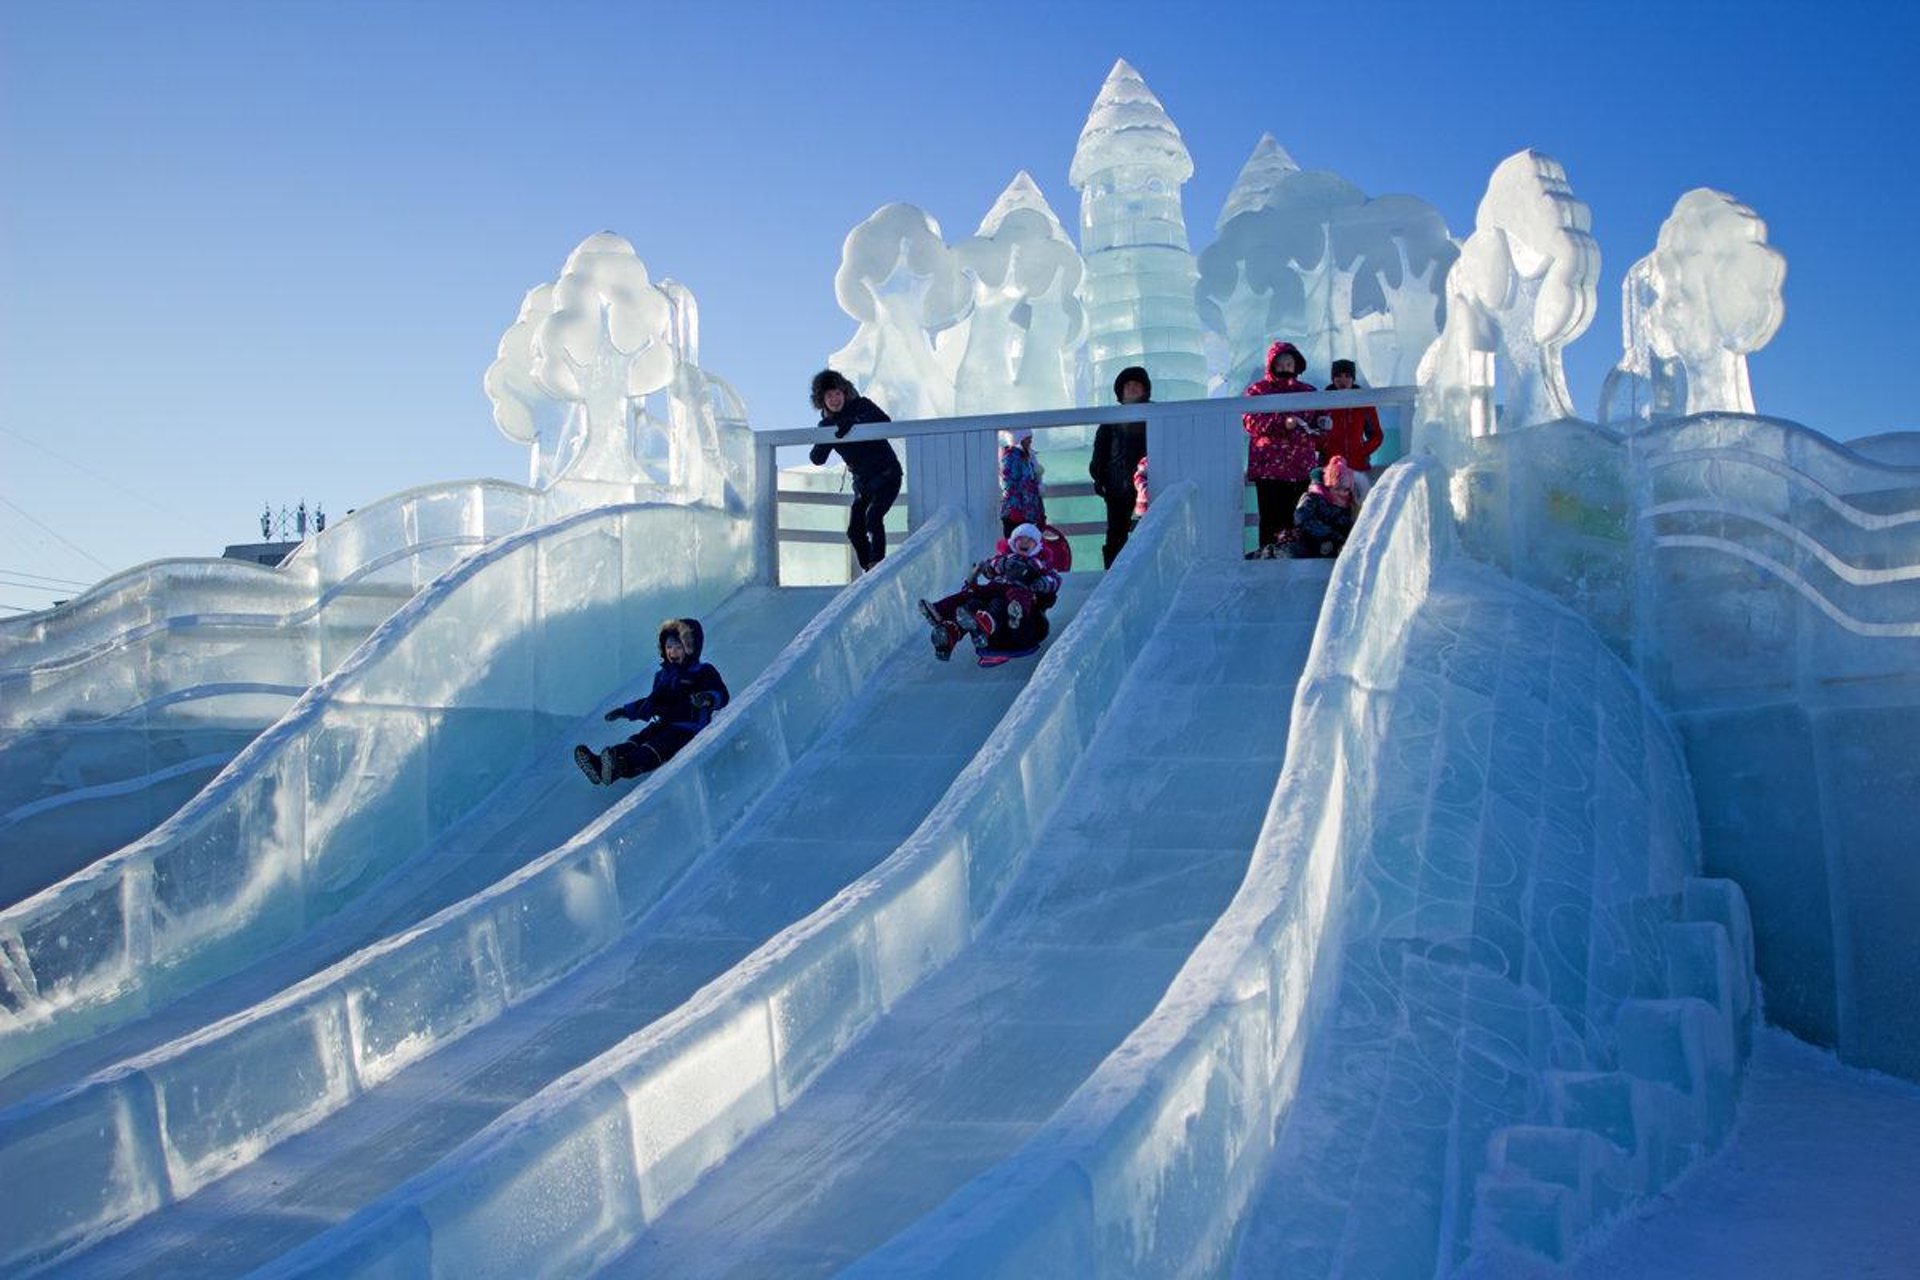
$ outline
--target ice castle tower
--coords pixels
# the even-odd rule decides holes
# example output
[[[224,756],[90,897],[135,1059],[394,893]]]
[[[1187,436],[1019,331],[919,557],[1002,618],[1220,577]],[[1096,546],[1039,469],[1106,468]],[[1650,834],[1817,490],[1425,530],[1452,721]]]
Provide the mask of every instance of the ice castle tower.
[[[1182,212],[1180,187],[1193,173],[1192,160],[1176,127],[1138,73],[1123,59],[1116,62],[1099,93],[1080,136],[1069,177],[1081,193],[1081,251],[1087,268],[1084,290],[1088,316],[1088,340],[1095,400],[1106,402],[1114,375],[1128,365],[1141,364],[1151,373],[1156,401],[1200,398],[1206,394],[1207,371],[1194,292],[1197,276]]]

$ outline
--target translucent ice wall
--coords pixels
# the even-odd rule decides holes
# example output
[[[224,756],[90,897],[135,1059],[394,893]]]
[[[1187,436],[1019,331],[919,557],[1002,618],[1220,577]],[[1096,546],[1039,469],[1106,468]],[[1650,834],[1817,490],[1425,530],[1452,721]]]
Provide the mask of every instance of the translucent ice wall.
[[[851,341],[828,357],[828,362],[898,420],[950,416],[954,405],[954,373],[935,350],[935,336],[966,316],[974,298],[960,258],[944,241],[937,221],[913,205],[894,203],[882,207],[847,234],[834,288],[841,307],[859,323]]]
[[[1751,1001],[1741,900],[1731,886],[1692,877],[1697,850],[1678,743],[1631,677],[1580,621],[1452,555],[1442,476],[1423,465],[1395,468],[1373,494],[1367,523],[1340,560],[1295,709],[1288,761],[1244,887],[1154,1013],[1028,1146],[856,1268],[858,1275],[1192,1274],[1234,1265],[1248,1274],[1410,1276],[1443,1275],[1471,1244],[1562,1252],[1582,1228],[1658,1185],[1730,1124]]]
[[[1179,189],[1192,176],[1193,164],[1179,132],[1133,67],[1119,59],[1104,82],[1081,133],[1070,171],[1070,182],[1081,191],[1081,249],[1087,272],[1085,287],[1092,394],[1107,403],[1113,378],[1124,366],[1142,365],[1151,372],[1156,400],[1199,399],[1207,394],[1207,368],[1194,291],[1197,270],[1190,250]]]
[[[1913,819],[1920,801],[1920,468],[1873,463],[1794,423],[1736,415],[1706,415],[1660,423],[1630,440],[1636,490],[1635,561],[1640,565],[1634,643],[1651,686],[1674,711],[1687,741],[1700,802],[1708,867],[1741,881],[1753,903],[1769,1019],[1857,1064],[1920,1079],[1920,969],[1912,934],[1920,913],[1920,868]]]
[[[9,904],[157,825],[310,686],[330,672],[413,593],[490,540],[526,528],[536,513],[537,495],[521,486],[491,481],[465,481],[410,490],[360,509],[304,542],[278,569],[229,560],[164,560],[116,575],[62,607],[0,624],[0,905]]]
[[[950,512],[937,516],[871,574],[834,600],[691,746],[565,845],[537,858],[512,876],[232,1018],[92,1077],[78,1087],[0,1111],[0,1183],[15,1189],[15,1212],[0,1218],[0,1269],[59,1255],[139,1219],[353,1105],[359,1096],[514,1010],[633,930],[690,867],[711,852],[833,725],[840,708],[896,653],[895,637],[914,600],[963,574],[969,555],[961,521]]]
[[[495,786],[529,734],[582,711],[632,672],[652,666],[658,619],[714,604],[751,572],[750,523],[701,507],[625,506],[590,511],[496,543],[415,598],[175,817],[148,837],[0,915],[0,1071],[103,1026],[118,1023],[249,962],[263,950],[310,927],[378,878]]]
[[[966,769],[924,822],[886,861],[656,1024],[531,1099],[392,1196],[268,1270],[271,1275],[375,1275],[391,1268],[479,1276],[585,1272],[615,1256],[698,1179],[782,1110],[902,996],[960,952],[998,904],[1130,665],[1129,657],[1157,624],[1192,556],[1192,490],[1182,487],[1168,492],[1097,593],[1056,639],[989,745]]]
[[[1920,800],[1911,731],[1920,660],[1920,469],[1866,459],[1798,424],[1748,415],[1710,414],[1625,424],[1632,434],[1569,420],[1480,439],[1451,480],[1450,499],[1471,552],[1583,613],[1671,710],[1688,748],[1709,870],[1739,880],[1753,904],[1759,966],[1772,1021],[1857,1063],[1920,1078],[1920,969],[1905,938],[1920,903],[1904,818]]]

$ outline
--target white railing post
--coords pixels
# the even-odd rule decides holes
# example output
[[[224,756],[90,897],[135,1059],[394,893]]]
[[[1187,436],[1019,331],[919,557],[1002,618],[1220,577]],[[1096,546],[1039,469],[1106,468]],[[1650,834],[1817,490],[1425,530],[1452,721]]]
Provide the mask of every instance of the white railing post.
[[[753,578],[762,584],[778,586],[780,581],[779,536],[779,522],[780,518],[776,446],[769,442],[755,441],[754,446],[754,477],[756,501],[761,511],[754,533],[756,563]]]
[[[905,442],[908,485],[908,515],[910,527],[918,528],[943,508],[951,506],[964,513],[964,526],[971,546],[991,547],[999,533],[998,508],[997,433],[991,429],[946,434],[909,436]]]
[[[1196,487],[1196,556],[1213,559],[1236,558],[1242,553],[1244,537],[1244,484],[1245,438],[1238,413],[1221,414],[1224,402],[1188,402],[1194,411],[1180,413],[1181,406],[1168,406],[1148,427],[1148,451],[1151,489],[1158,493],[1186,481]]]

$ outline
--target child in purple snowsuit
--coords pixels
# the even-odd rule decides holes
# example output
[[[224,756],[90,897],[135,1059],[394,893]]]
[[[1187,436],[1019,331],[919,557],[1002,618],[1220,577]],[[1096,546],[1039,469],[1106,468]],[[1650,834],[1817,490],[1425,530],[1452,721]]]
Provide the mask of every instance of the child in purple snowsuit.
[[[1011,434],[1010,441],[1001,445],[999,453],[1001,499],[1000,512],[1003,536],[1010,536],[1015,528],[1022,524],[1042,525],[1046,523],[1046,512],[1040,486],[1044,472],[1034,452],[1031,429]]]

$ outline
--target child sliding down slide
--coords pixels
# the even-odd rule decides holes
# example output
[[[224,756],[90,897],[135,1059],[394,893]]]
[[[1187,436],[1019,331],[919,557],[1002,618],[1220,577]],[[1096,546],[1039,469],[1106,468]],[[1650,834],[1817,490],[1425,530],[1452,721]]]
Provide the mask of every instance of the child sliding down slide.
[[[919,608],[931,627],[935,657],[946,662],[962,635],[970,636],[983,665],[995,665],[1007,657],[1033,651],[1045,639],[1049,628],[1045,614],[1057,599],[1061,577],[1048,563],[1040,530],[1028,522],[1016,527],[1006,542],[1005,550],[974,565],[960,591],[934,602],[919,601]]]

